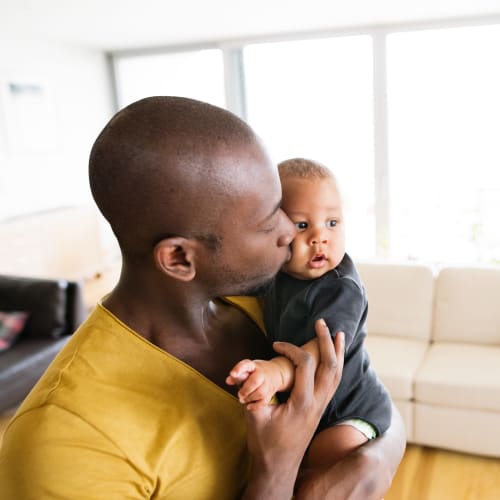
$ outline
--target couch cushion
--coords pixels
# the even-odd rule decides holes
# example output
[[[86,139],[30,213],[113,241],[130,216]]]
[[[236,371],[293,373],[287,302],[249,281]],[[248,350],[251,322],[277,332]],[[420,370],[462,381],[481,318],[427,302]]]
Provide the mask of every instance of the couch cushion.
[[[429,267],[421,265],[385,264],[363,262],[365,263],[356,263],[368,294],[369,308],[367,323],[369,334],[377,334],[414,339],[426,340],[430,338],[432,315],[434,279],[432,271]]]
[[[415,403],[414,414],[414,442],[424,445],[495,457],[500,457],[500,434],[498,430],[500,426],[500,413],[467,408],[461,409],[419,403]],[[474,493],[464,493],[462,498],[491,499],[498,498],[498,488],[494,488],[494,491],[485,486],[485,490],[493,494],[483,496],[479,494],[479,490],[474,489]],[[451,498],[442,491],[440,496],[436,491],[436,495],[426,498]],[[458,476],[456,481],[461,481]]]
[[[417,374],[415,384],[415,396],[417,402],[459,408],[500,411],[500,347],[486,346],[458,343],[438,343],[430,346],[424,361]]]
[[[414,401],[393,399],[394,404],[400,413],[403,420],[404,425],[406,433],[407,442],[413,442],[413,430],[414,426],[413,422],[414,406]]]
[[[0,353],[10,348],[14,343],[22,331],[28,317],[28,313],[23,311],[16,311],[8,312],[0,311]]]
[[[459,268],[444,268],[438,276],[436,286],[435,315],[433,329],[433,339],[437,341],[465,342],[500,345],[500,268]]]
[[[0,310],[9,311],[27,311],[30,315],[22,335],[34,337],[58,337],[66,331],[66,291],[69,284],[64,280],[50,280],[0,275]]]
[[[372,365],[380,378],[389,391],[393,399],[404,400],[409,400],[414,396],[413,381],[416,373],[421,364],[428,346],[427,342],[419,340],[379,336],[369,334],[365,342],[366,348],[370,356]]]

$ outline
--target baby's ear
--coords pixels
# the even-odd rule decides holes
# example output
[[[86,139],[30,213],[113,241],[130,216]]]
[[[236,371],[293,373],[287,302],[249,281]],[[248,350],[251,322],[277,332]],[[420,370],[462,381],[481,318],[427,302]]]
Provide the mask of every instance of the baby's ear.
[[[154,247],[154,258],[156,266],[163,272],[173,278],[182,281],[189,281],[193,280],[196,274],[195,260],[196,250],[196,241],[180,237],[170,237],[162,240]]]

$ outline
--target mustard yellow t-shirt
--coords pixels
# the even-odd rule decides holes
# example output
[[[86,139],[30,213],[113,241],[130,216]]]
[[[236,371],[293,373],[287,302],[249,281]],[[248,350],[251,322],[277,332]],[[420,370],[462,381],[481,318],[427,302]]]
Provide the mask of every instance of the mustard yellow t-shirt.
[[[242,491],[249,475],[249,459],[246,449],[246,430],[241,406],[235,398],[189,366],[150,343],[130,329],[100,304],[59,354],[19,409],[6,431],[0,457],[0,496],[1,500],[88,499],[140,499],[147,498],[176,500],[219,499],[235,499]],[[248,298],[236,302],[261,326],[257,302]]]

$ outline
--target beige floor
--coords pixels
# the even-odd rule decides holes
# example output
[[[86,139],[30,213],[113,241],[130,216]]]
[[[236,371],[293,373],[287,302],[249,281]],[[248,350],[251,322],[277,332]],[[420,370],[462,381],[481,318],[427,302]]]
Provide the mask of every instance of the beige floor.
[[[397,473],[392,486],[384,500],[500,500],[500,460],[445,451],[413,445],[409,445],[404,458]],[[5,429],[12,413],[8,412],[0,415],[0,444]]]

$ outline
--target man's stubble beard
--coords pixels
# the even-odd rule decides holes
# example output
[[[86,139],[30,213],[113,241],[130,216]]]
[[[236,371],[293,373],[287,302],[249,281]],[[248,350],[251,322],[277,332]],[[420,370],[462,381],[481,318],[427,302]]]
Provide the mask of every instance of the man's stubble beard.
[[[273,285],[276,279],[276,275],[264,283],[253,287],[250,287],[242,291],[240,294],[241,295],[257,297],[262,297],[266,295],[269,290]]]

